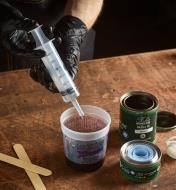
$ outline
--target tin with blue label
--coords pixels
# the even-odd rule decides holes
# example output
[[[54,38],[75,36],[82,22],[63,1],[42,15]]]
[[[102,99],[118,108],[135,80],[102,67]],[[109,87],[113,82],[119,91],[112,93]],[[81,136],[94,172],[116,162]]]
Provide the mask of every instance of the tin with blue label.
[[[154,179],[159,175],[160,171],[161,163],[161,159],[162,155],[160,150],[159,147],[152,143],[148,141],[140,140],[135,140],[127,142],[121,147],[120,154],[120,169],[123,176],[127,179],[134,182],[145,183],[143,182],[148,182]]]
[[[137,91],[133,91],[125,94],[120,98],[120,119],[119,128],[122,141],[125,142],[133,140],[145,140],[149,141],[154,142],[155,138],[157,121],[157,115],[158,109],[159,107],[157,98],[153,95],[149,93],[145,92]]]

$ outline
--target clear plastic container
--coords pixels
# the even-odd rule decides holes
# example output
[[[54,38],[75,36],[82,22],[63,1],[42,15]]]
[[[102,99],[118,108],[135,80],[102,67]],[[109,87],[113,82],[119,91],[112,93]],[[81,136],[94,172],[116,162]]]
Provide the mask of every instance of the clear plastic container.
[[[86,105],[82,105],[81,107],[86,115],[96,117],[100,119],[105,123],[104,128],[94,132],[80,132],[74,131],[70,129],[65,125],[65,121],[77,114],[77,113],[73,107],[68,109],[62,113],[61,117],[60,118],[61,127],[63,135],[64,149],[65,156],[68,164],[74,168],[86,171],[92,171],[102,166],[105,157],[107,146],[108,134],[110,126],[111,121],[111,117],[110,116],[105,110],[95,106]]]

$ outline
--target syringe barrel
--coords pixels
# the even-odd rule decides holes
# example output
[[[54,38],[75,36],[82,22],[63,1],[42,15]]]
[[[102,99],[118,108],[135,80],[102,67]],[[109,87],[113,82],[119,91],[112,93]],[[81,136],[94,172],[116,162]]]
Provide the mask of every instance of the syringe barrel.
[[[57,88],[61,94],[65,102],[69,102],[75,99],[79,96],[79,93],[71,77],[68,72],[64,66],[62,61],[55,47],[52,42],[53,41],[48,41],[47,43],[43,44],[43,50],[48,53],[47,54],[46,56],[42,58],[42,60]]]
[[[35,48],[37,49],[41,49],[45,51],[46,55],[46,56],[42,58],[42,60],[52,79],[55,85],[61,94],[63,98],[64,102],[70,102],[76,99],[79,95],[79,93],[71,77],[65,67],[53,43],[52,40],[48,40],[44,34],[40,26],[31,31],[31,32],[35,39],[38,45],[39,46]]]

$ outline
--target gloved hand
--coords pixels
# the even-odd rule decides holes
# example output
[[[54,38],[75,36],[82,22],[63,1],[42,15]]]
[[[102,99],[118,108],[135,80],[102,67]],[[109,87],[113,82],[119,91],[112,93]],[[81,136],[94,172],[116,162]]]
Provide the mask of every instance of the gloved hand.
[[[37,25],[36,21],[30,19],[24,18],[21,12],[17,9],[13,7],[7,2],[3,0],[0,0],[0,34],[1,42],[4,48],[13,54],[21,56],[29,57],[34,58],[40,58],[44,56],[45,52],[41,50],[33,50],[35,46],[35,43],[32,37],[28,32],[29,31],[37,26]]]
[[[54,43],[57,50],[66,68],[73,79],[74,79],[76,75],[78,70],[78,66],[80,58],[80,47],[87,33],[87,28],[85,24],[79,19],[75,17],[71,16],[64,16],[56,25],[54,31],[53,30],[55,40]],[[50,90],[54,92],[58,92],[54,84],[45,67],[44,64],[40,63],[42,64],[34,64],[31,70],[31,74],[32,78],[44,85]]]

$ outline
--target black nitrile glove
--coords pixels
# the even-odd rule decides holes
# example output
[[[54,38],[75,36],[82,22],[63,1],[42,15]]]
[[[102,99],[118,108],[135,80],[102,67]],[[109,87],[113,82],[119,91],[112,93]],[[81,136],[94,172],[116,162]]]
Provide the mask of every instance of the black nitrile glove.
[[[35,43],[32,37],[28,32],[28,31],[35,28],[38,24],[33,20],[25,18],[23,16],[19,10],[13,7],[7,2],[3,0],[0,0],[0,35],[2,46],[11,53],[16,55],[34,58],[40,58],[44,56],[45,52],[41,50],[33,50],[35,46]]]
[[[54,31],[54,36],[55,40],[54,43],[57,50],[66,68],[73,79],[74,79],[76,75],[78,70],[78,66],[80,59],[80,48],[81,44],[85,37],[87,33],[87,28],[85,24],[79,19],[75,17],[71,16],[64,16],[56,25]],[[31,70],[31,76],[36,80],[43,84],[50,90],[54,92],[58,92],[51,78],[46,70],[45,66],[42,64],[37,65],[35,64]]]

